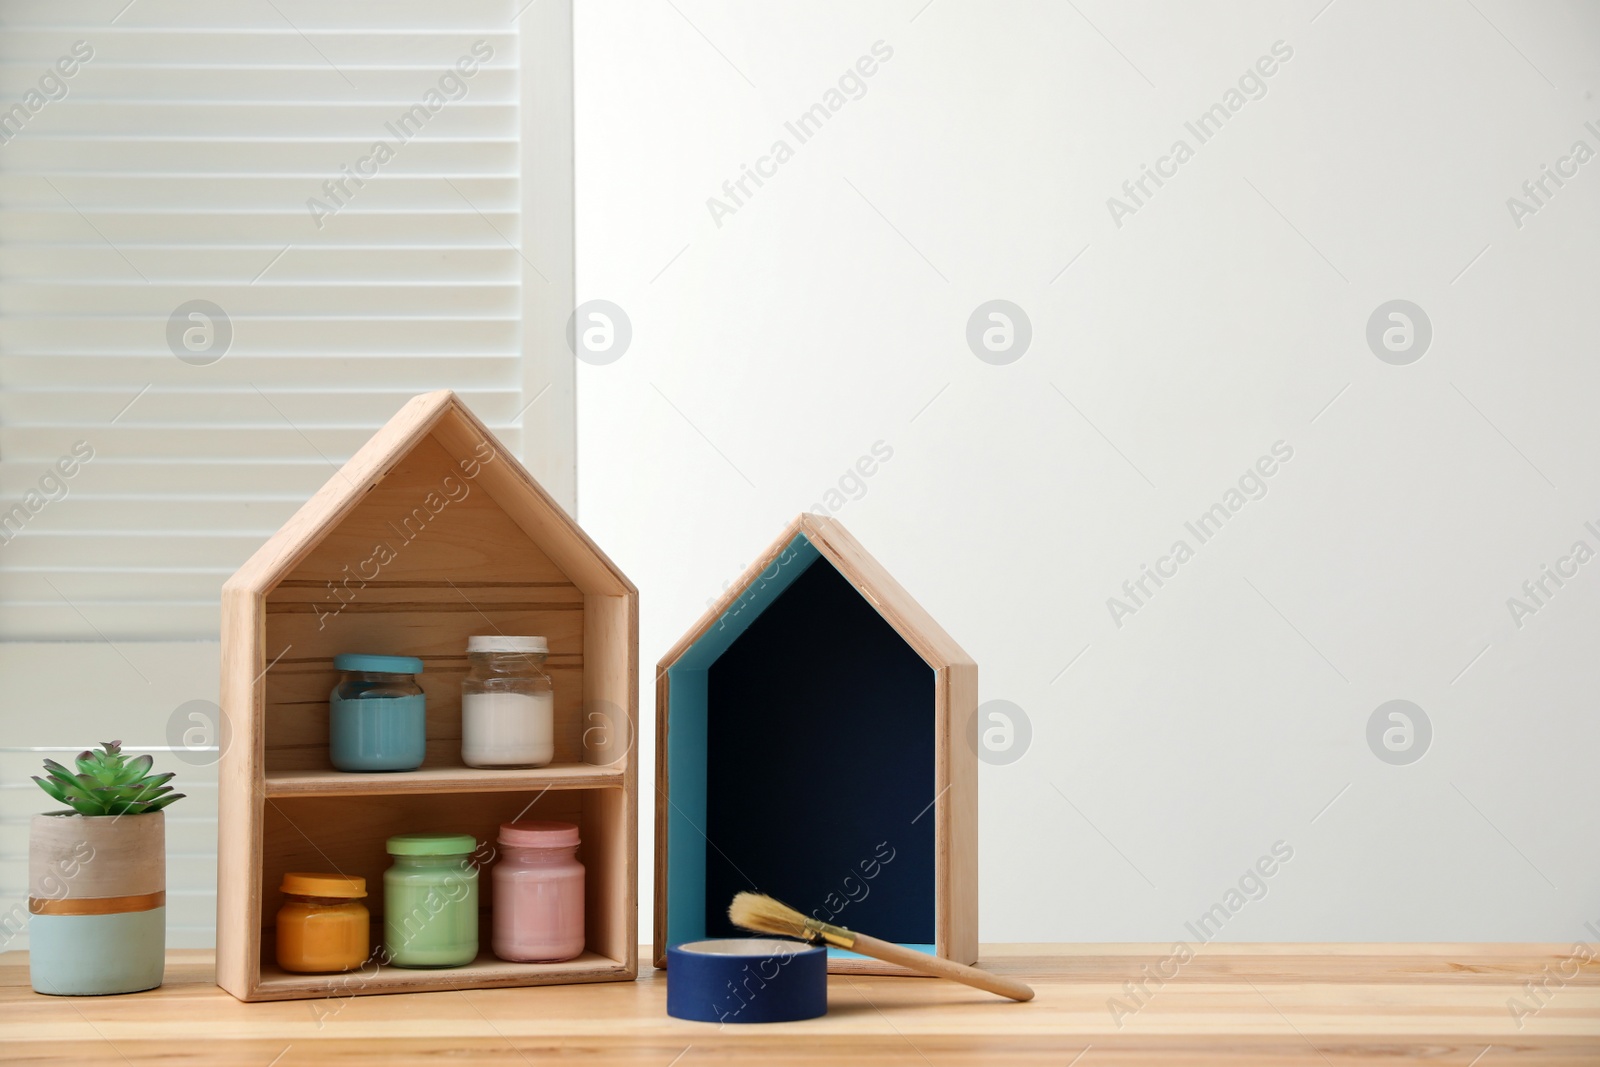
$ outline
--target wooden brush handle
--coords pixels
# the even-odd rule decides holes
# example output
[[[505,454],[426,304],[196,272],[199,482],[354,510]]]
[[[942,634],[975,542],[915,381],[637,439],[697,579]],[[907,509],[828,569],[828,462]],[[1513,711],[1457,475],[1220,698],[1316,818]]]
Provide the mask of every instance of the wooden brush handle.
[[[852,950],[927,976],[946,978],[1018,1001],[1028,1001],[1034,997],[1034,990],[1023,982],[993,974],[983,970],[926,954],[866,935],[856,933]]]

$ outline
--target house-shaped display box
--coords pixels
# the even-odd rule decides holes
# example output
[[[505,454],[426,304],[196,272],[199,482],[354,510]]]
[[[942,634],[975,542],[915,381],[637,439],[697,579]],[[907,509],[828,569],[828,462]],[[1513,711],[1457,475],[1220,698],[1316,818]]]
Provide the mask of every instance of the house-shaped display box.
[[[222,597],[222,696],[225,727],[219,786],[218,984],[241,1000],[261,1000],[633,979],[637,970],[637,667],[637,590],[452,392],[442,390],[413,398],[224,585]],[[334,871],[366,878],[375,950],[381,943],[386,837],[404,832],[465,832],[479,840],[481,953],[466,967],[424,970],[370,964],[355,973],[327,976],[289,974],[275,965],[274,926],[285,871]],[[579,824],[586,875],[586,951],[573,961],[544,964],[503,962],[489,951],[492,858],[499,824],[518,819],[562,819]],[[555,696],[556,761],[537,769],[487,770],[466,767],[460,758],[460,692],[469,635],[545,635]],[[337,680],[333,657],[344,651],[421,657],[427,709],[427,759],[416,772],[348,773],[333,769],[328,757],[328,697]]]
[[[724,914],[736,891],[764,892],[810,915],[967,964],[977,957],[977,754],[965,733],[976,723],[977,665],[837,521],[809,514],[799,517],[658,665],[654,956],[664,966],[666,946],[708,937],[741,936]],[[891,965],[830,949],[829,969],[837,973],[901,973]]]

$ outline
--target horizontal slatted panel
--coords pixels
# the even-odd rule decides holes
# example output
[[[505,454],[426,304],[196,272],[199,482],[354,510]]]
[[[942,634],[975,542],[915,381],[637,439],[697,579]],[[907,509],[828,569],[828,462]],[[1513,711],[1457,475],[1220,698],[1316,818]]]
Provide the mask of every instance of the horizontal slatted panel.
[[[215,923],[216,835],[217,788],[215,767],[195,767],[176,760],[160,746],[149,747],[127,744],[126,751],[152,754],[159,769],[180,772],[174,786],[186,795],[166,812],[168,919],[169,943],[175,946],[210,945]],[[28,776],[41,773],[42,760],[49,758],[69,765],[79,749],[62,746],[31,748],[0,746],[0,924],[6,915],[26,908],[27,888],[28,823],[33,813],[63,808],[35,786]]]
[[[9,0],[0,10],[0,523],[0,640],[182,640],[215,638],[219,583],[412,393],[453,387],[517,450],[523,397],[518,49],[512,0],[362,2],[350,0],[241,5],[186,0],[61,4],[52,0]],[[178,359],[168,337],[173,309],[198,298],[222,307],[232,331],[231,347],[216,363]],[[35,112],[9,111],[42,81],[52,99]],[[63,479],[56,468],[79,441],[94,454]],[[76,55],[76,72],[54,81],[52,67]]]
[[[211,642],[117,642],[113,645],[98,642],[0,643],[0,676],[7,680],[0,735],[0,948],[26,948],[25,934],[6,942],[4,919],[26,909],[28,826],[34,814],[62,808],[31,781],[46,757],[69,765],[75,753],[104,740],[122,739],[125,752],[152,754],[157,772],[174,771],[173,788],[186,796],[165,811],[168,872],[168,945],[191,947],[211,945],[214,935],[216,874],[217,738],[192,734],[194,701],[217,701],[219,645]]]

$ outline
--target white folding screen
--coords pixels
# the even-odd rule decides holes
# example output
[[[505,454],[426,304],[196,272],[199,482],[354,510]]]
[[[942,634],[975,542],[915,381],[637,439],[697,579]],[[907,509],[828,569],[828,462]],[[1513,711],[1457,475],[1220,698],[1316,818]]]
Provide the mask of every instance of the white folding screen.
[[[365,2],[358,0],[124,0],[63,4],[55,0],[0,0],[0,664],[9,680],[0,704],[0,913],[22,896],[27,814],[49,805],[27,779],[44,747],[74,749],[111,736],[151,750],[170,743],[169,723],[189,699],[214,699],[219,584],[412,393],[454,387],[569,507],[573,507],[572,368],[561,339],[571,295],[570,4],[497,0]],[[174,895],[197,894],[187,911],[194,940],[209,930],[211,761],[186,751],[191,799],[171,809],[175,826]]]

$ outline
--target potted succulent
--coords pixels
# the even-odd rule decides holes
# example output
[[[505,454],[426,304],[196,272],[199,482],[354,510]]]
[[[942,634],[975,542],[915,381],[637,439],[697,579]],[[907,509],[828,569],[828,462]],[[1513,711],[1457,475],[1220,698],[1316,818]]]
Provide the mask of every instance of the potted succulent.
[[[47,777],[32,778],[46,793],[72,810],[35,815],[31,821],[29,846],[30,976],[35,992],[62,995],[86,995],[134,992],[158,987],[163,980],[165,941],[165,845],[163,808],[183,796],[168,785],[173,773],[151,775],[152,756],[127,757],[115,740],[75,757],[76,771],[48,759],[43,762]]]

